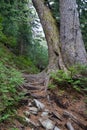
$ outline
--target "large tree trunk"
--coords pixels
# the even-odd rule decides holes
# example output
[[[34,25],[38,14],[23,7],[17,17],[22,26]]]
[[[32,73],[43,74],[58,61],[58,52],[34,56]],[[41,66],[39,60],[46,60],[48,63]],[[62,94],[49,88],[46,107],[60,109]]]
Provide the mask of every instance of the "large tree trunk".
[[[83,42],[81,33],[80,26],[77,9],[76,6],[76,0],[60,0],[60,26],[60,40],[62,40],[59,43],[59,34],[58,27],[54,18],[50,10],[46,4],[45,5],[45,0],[32,0],[34,6],[37,12],[39,17],[44,31],[48,46],[49,60],[48,70],[50,71],[58,69],[65,69],[66,71],[66,67],[68,67],[72,65],[80,63],[81,64],[87,64],[87,57],[85,49]],[[61,42],[61,45],[60,43]]]
[[[79,19],[77,10],[76,5],[76,0],[60,0],[60,33],[61,49],[64,62],[67,67],[72,65],[80,63],[81,64],[87,64],[87,56],[84,45],[82,38],[80,27]]]
[[[44,0],[32,0],[34,6],[37,12],[39,17],[44,31],[48,46],[49,62],[48,69],[46,70],[50,71],[55,70],[61,68],[61,69],[65,69],[65,67],[63,63],[62,58],[60,51],[60,47],[58,46],[60,46],[59,39],[59,34],[56,22],[52,15],[51,11],[50,10],[45,4]]]

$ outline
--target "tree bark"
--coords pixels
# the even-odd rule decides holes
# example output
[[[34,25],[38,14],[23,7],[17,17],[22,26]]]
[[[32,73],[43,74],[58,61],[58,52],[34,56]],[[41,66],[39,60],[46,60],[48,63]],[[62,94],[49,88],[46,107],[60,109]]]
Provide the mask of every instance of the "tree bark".
[[[79,19],[76,4],[76,0],[60,0],[60,34],[61,48],[63,59],[66,66],[68,67],[75,64],[87,64],[87,56],[84,45],[82,38],[82,36],[80,26]]]
[[[66,68],[75,64],[87,64],[87,56],[84,45],[82,38],[80,27],[80,26],[77,9],[76,6],[76,0],[60,0],[60,36],[59,34],[59,30],[56,22],[51,12],[51,11],[45,3],[45,0],[32,0],[34,6],[37,12],[39,17],[44,31],[48,46],[49,62],[49,64],[47,70],[49,72],[53,70],[62,69],[66,71]]]
[[[52,15],[51,11],[50,10],[45,4],[44,0],[32,0],[34,6],[37,12],[39,17],[44,31],[48,46],[49,63],[47,70],[47,71],[51,72],[49,71],[55,70],[61,68],[61,69],[65,69],[65,66],[64,66],[60,50],[59,34],[59,33],[56,21],[55,20]]]

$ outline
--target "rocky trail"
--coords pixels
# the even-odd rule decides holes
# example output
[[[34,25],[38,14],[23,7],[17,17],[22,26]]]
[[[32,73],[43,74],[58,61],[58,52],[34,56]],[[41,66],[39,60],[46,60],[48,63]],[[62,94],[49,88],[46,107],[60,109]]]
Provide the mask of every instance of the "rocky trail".
[[[21,117],[16,119],[15,119],[13,123],[11,125],[10,123],[10,128],[14,128],[13,127],[16,129],[9,129],[8,124],[7,126],[3,126],[2,124],[2,128],[0,130],[87,130],[87,104],[84,102],[85,98],[83,94],[77,94],[77,92],[72,92],[71,90],[67,90],[67,88],[65,91],[58,88],[55,89],[57,90],[47,90],[47,88],[45,88],[45,82],[44,82],[46,77],[45,75],[41,77],[42,76],[28,75],[24,75],[26,82],[23,87],[23,90],[26,91],[25,100],[24,98],[21,102],[21,106],[18,109],[18,117]],[[24,119],[21,119],[22,118]]]

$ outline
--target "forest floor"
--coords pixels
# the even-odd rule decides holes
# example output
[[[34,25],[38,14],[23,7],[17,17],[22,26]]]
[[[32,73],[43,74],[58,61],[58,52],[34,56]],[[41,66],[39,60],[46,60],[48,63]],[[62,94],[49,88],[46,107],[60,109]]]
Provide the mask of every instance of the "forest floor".
[[[25,98],[21,101],[21,104],[17,111],[17,115],[19,118],[3,123],[0,126],[0,130],[87,130],[87,98],[84,93],[79,93],[72,89],[71,87],[67,88],[60,88],[59,86],[52,90],[47,90],[44,83],[45,77],[39,77],[41,76],[36,77],[35,75],[24,75],[26,82],[22,87],[23,91],[27,91],[26,92]],[[23,121],[21,117],[23,117],[24,120]]]

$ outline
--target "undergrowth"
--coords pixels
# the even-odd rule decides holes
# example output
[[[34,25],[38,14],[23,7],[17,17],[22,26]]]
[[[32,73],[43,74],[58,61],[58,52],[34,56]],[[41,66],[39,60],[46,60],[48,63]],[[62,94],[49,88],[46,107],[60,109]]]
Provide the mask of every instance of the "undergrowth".
[[[49,83],[49,88],[52,89],[56,87],[58,85],[62,87],[63,85],[65,88],[70,86],[76,90],[77,91],[81,92],[82,91],[87,92],[87,66],[83,65],[76,65],[71,67],[70,67],[67,72],[62,71],[64,70],[59,70],[55,73],[51,73],[51,81],[52,81],[50,85]]]
[[[5,67],[7,66],[2,63],[0,63],[0,122],[1,122],[5,120],[14,115],[15,110],[14,108],[23,97],[23,93],[21,92],[19,88],[20,88],[19,86],[23,84],[24,80],[22,77],[21,73],[15,69],[10,67]]]
[[[0,62],[4,62],[3,63],[7,65],[5,66],[11,66],[18,69],[23,72],[28,73],[38,73],[39,72],[39,68],[38,70],[37,68],[30,59],[24,56],[17,56],[12,53],[1,43],[0,44]]]
[[[24,94],[21,90],[21,87],[20,86],[24,83],[24,79],[22,78],[22,74],[21,72],[33,73],[37,73],[38,71],[37,69],[33,64],[31,60],[22,56],[19,57],[10,52],[8,48],[6,48],[1,42],[0,45],[0,122],[2,122],[6,120],[11,119],[14,117],[15,117],[17,106],[18,105],[20,100],[23,98],[24,98]]]
[[[39,70],[30,59],[24,56],[18,56],[20,57],[16,57],[14,60],[15,63],[17,67],[21,70],[23,71],[21,72],[30,73],[38,73],[39,71]]]

